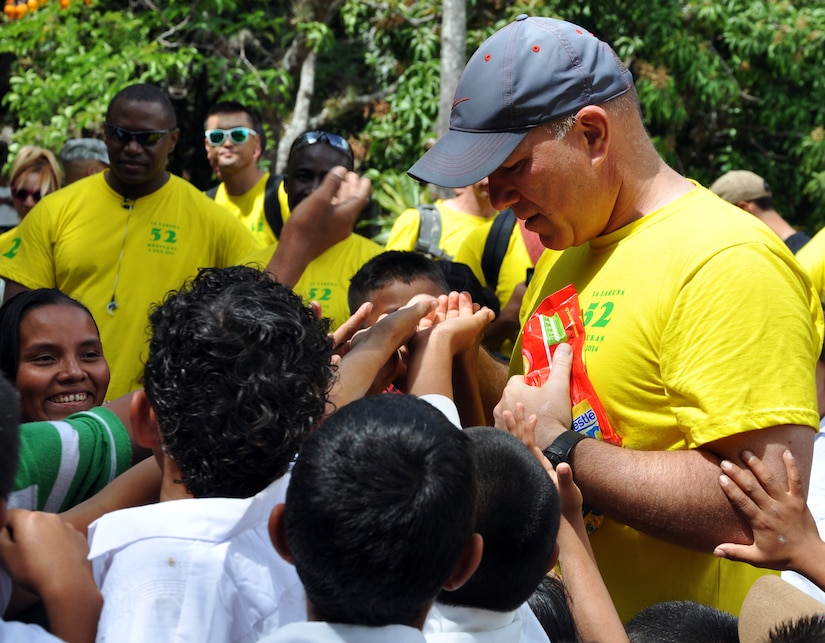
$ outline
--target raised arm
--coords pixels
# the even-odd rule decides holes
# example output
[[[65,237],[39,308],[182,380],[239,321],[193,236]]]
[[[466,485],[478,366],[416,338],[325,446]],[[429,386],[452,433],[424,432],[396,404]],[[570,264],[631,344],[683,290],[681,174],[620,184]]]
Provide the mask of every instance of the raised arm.
[[[477,309],[468,293],[453,292],[440,298],[434,325],[417,331],[410,344],[410,359],[407,379],[410,393],[415,395],[438,394],[448,397],[456,402],[464,426],[482,425],[486,423],[473,365],[481,334],[494,317],[493,312],[485,307]]]
[[[162,474],[160,467],[154,457],[148,457],[132,467],[113,480],[94,496],[60,514],[64,521],[71,524],[81,533],[86,534],[89,525],[95,520],[106,513],[117,510],[157,502],[160,494]]]
[[[563,581],[569,596],[570,609],[583,640],[627,642],[627,637],[617,612],[599,571],[588,537],[582,515],[582,494],[573,480],[573,474],[569,464],[561,463],[555,471],[550,463],[537,446],[535,439],[536,415],[525,416],[524,406],[519,403],[512,409],[503,410],[501,420],[504,428],[517,437],[528,447],[557,485],[561,501],[561,519],[557,541]],[[562,409],[569,398],[568,385],[572,356],[565,351],[557,355],[554,369],[555,374],[554,400]]]
[[[329,248],[348,237],[351,233],[359,215],[368,202],[371,189],[370,180],[337,166],[329,171],[318,189],[301,201],[284,225],[277,247],[266,269],[278,281],[291,288],[295,286],[309,263]]]
[[[421,319],[432,312],[437,304],[431,297],[408,307],[400,309],[384,317],[371,327],[356,334],[349,342],[349,349],[340,360],[336,379],[328,397],[328,413],[371,392],[383,391],[394,378],[399,362],[398,351],[413,336]]]

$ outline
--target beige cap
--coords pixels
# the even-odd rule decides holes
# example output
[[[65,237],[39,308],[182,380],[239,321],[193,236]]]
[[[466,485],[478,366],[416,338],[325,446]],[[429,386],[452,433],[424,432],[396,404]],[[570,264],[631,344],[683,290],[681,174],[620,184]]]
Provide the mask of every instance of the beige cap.
[[[784,623],[793,622],[805,617],[825,615],[825,605],[783,580],[778,575],[770,574],[758,579],[750,589],[743,603],[739,618],[739,634],[741,643],[768,643],[771,630]]]
[[[710,186],[710,190],[730,203],[736,204],[740,201],[752,201],[760,198],[773,196],[770,187],[762,177],[750,171],[744,170],[735,170],[727,173],[720,177]]]

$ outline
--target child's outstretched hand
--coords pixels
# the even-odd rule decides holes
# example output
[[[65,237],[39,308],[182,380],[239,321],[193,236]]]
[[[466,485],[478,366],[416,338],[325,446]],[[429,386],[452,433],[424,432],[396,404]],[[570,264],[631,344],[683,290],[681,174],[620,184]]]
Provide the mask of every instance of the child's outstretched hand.
[[[568,463],[562,463],[554,470],[553,466],[536,444],[535,434],[537,422],[537,417],[534,413],[525,418],[525,409],[523,403],[517,402],[513,410],[505,409],[502,413],[503,428],[523,442],[531,451],[557,486],[560,495],[562,515],[569,522],[574,525],[581,522],[583,528],[582,513],[582,495],[580,490],[573,480],[572,469]]]
[[[438,343],[440,349],[447,349],[452,357],[476,347],[483,331],[495,317],[493,311],[486,307],[481,307],[473,301],[468,292],[454,292],[439,296],[437,306],[431,315],[423,318],[413,339],[411,349],[420,350],[431,342]]]
[[[758,567],[782,570],[791,569],[809,577],[819,585],[822,581],[812,562],[825,560],[822,553],[825,549],[814,519],[807,506],[802,479],[790,450],[785,450],[782,455],[788,479],[787,485],[770,471],[760,459],[749,451],[742,451],[742,460],[747,465],[746,469],[724,459],[721,464],[720,485],[737,511],[745,518],[753,531],[754,541],[751,545],[725,543],[718,545],[714,551],[715,555],[749,563]]]

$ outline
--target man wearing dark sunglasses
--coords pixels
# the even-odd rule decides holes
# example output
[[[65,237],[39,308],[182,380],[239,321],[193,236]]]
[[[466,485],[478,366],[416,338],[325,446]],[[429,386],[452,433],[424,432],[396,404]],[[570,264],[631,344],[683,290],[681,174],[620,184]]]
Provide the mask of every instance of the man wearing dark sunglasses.
[[[112,399],[139,388],[145,359],[147,317],[150,307],[203,267],[225,267],[234,265],[258,247],[254,239],[240,222],[186,181],[167,172],[167,161],[179,137],[174,107],[162,89],[148,84],[134,84],[120,91],[108,106],[103,132],[111,168],[82,179],[41,200],[0,249],[0,276],[7,278],[6,299],[26,288],[56,287],[86,304],[96,320],[112,375],[106,399]]]
[[[251,232],[261,247],[268,247],[276,242],[282,226],[282,222],[278,200],[278,187],[283,177],[262,170],[258,164],[265,148],[265,135],[259,116],[238,101],[219,102],[209,109],[204,124],[205,133],[204,144],[207,157],[215,174],[222,182],[205,193],[234,214]]]

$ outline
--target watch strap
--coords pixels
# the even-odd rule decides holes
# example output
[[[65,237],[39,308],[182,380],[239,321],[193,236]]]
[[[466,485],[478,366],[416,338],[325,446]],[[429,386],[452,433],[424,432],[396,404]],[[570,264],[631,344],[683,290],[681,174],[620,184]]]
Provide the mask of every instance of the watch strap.
[[[547,448],[543,450],[543,453],[552,464],[554,468],[560,463],[569,461],[572,450],[580,441],[590,437],[585,434],[572,430],[567,430],[559,435]]]

